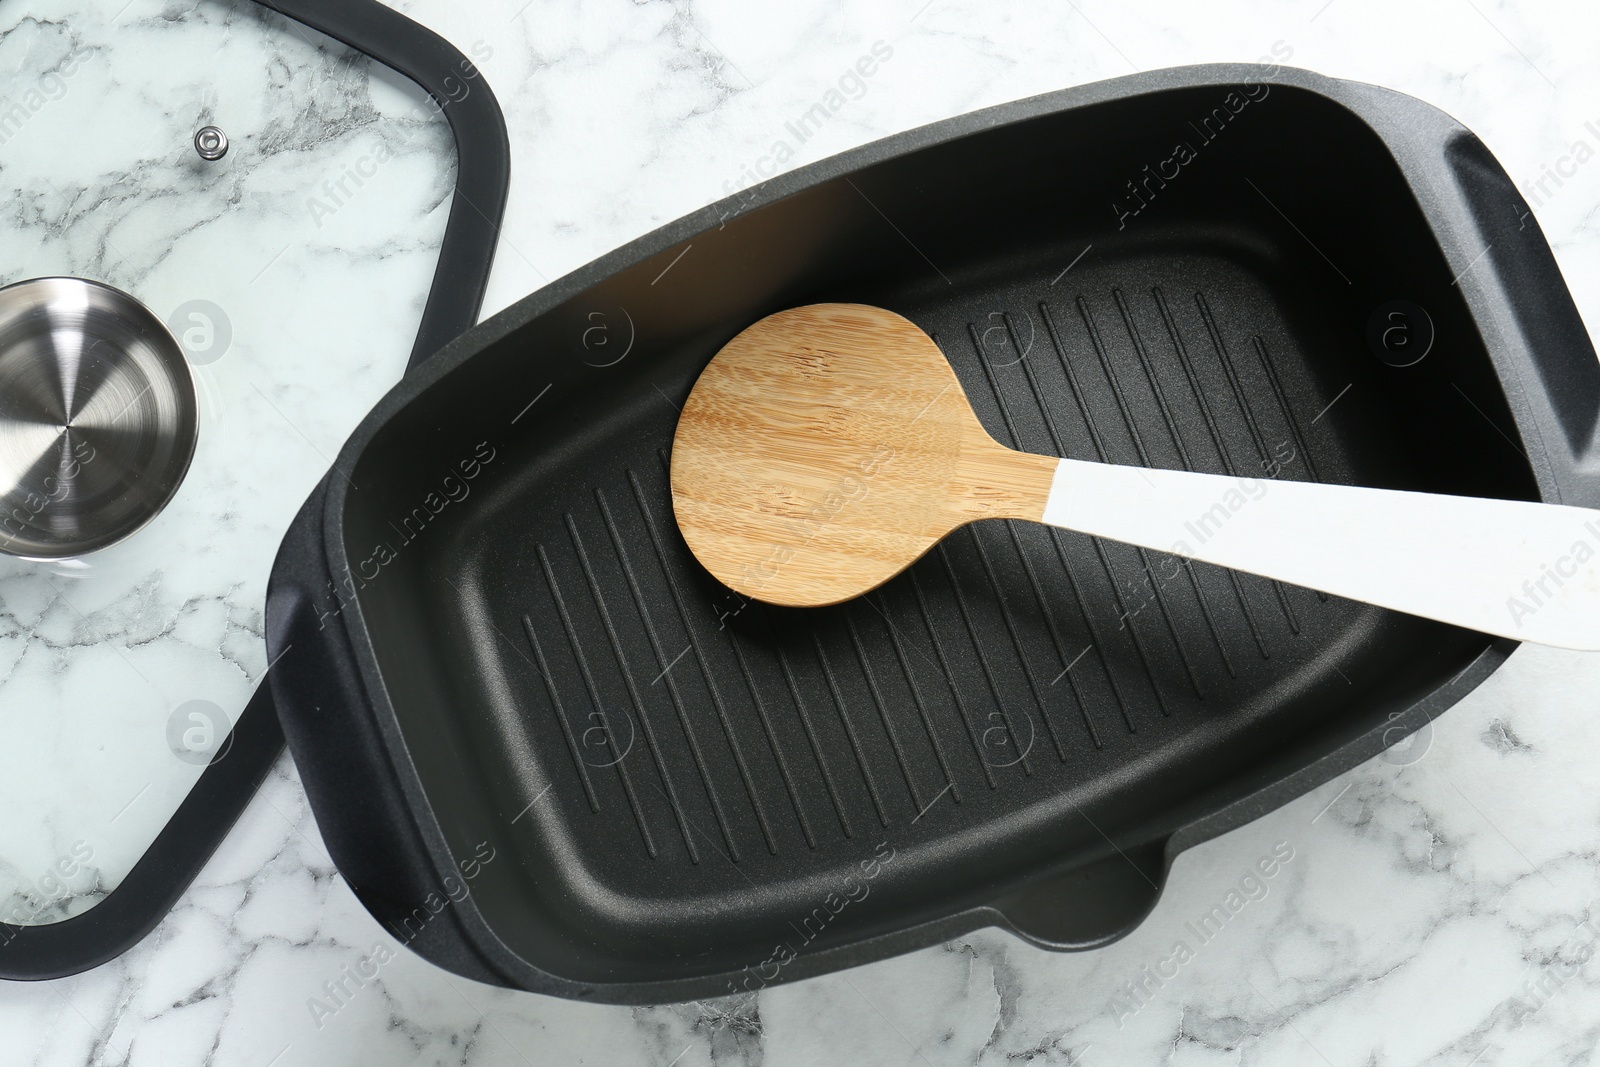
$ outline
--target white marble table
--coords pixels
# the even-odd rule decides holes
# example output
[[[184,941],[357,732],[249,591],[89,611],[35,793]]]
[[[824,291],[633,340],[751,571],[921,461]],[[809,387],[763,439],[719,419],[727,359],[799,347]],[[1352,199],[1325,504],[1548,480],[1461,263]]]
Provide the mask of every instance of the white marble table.
[[[285,759],[171,917],[126,957],[75,979],[0,987],[0,1064],[541,1064],[1169,1064],[1529,1064],[1594,1062],[1600,1035],[1600,963],[1590,959],[1600,925],[1600,734],[1600,657],[1524,647],[1483,687],[1441,719],[1406,757],[1372,761],[1280,811],[1182,856],[1157,911],[1127,940],[1095,953],[1055,956],[987,931],[904,958],[764,992],[752,1000],[634,1009],[581,1005],[498,990],[453,977],[400,950],[355,901],[322,849],[292,765]],[[486,311],[492,311],[597,255],[736,188],[784,142],[798,165],[889,133],[986,105],[1142,69],[1205,61],[1254,61],[1279,45],[1296,65],[1398,88],[1445,108],[1479,133],[1520,184],[1562,171],[1530,198],[1591,329],[1600,320],[1600,8],[1573,0],[1416,0],[1230,0],[1206,5],[1079,0],[1053,5],[946,0],[885,2],[677,3],[416,0],[404,9],[480,60],[506,111],[515,156],[512,195]],[[1273,849],[1293,855],[1258,896],[1168,978],[1146,980],[1186,929]],[[861,93],[803,144],[785,130],[879,40],[893,51]],[[326,983],[375,953],[388,962],[332,1016],[311,1010]],[[1144,980],[1147,993],[1119,1002],[1119,991]]]

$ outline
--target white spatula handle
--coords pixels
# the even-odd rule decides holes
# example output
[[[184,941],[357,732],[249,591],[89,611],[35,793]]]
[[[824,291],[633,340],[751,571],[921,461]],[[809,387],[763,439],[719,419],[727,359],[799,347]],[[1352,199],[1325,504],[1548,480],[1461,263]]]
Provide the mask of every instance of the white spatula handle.
[[[1600,511],[1568,506],[1150,469],[1061,459],[1042,519],[1049,524],[1220,565],[1496,635],[1573,649],[1600,650]]]

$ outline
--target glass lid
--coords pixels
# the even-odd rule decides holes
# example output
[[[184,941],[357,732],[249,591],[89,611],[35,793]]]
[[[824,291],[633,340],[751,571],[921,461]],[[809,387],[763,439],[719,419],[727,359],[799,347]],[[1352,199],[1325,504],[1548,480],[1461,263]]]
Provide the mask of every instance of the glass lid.
[[[86,0],[3,0],[0,12],[0,191],[9,207],[0,229],[0,285],[58,275],[114,286],[155,315],[141,340],[159,348],[163,322],[194,381],[193,458],[164,507],[116,544],[60,559],[0,555],[0,921],[26,926],[54,922],[89,910],[120,884],[214,757],[267,669],[262,616],[269,570],[284,530],[357,422],[403,372],[420,322],[452,198],[456,152],[449,125],[425,93],[381,64],[249,0],[92,4]],[[131,415],[157,401],[136,375],[97,410],[121,434]],[[121,350],[71,336],[55,343],[83,365]],[[30,423],[34,435],[73,440],[73,412]],[[0,351],[0,421],[30,393],[6,375]],[[95,482],[133,495],[151,490],[133,466]],[[60,401],[61,387],[37,387]],[[115,377],[91,367],[94,382]]]

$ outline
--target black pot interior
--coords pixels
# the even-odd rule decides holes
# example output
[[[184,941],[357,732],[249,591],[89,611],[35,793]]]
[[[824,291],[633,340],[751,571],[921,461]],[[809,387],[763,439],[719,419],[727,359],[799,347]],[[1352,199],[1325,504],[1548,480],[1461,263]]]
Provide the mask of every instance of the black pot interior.
[[[708,578],[674,528],[665,472],[678,407],[702,365],[735,332],[772,310],[826,299],[881,304],[935,334],[993,436],[1034,452],[1235,474],[1538,499],[1499,384],[1435,239],[1383,142],[1348,110],[1306,89],[1220,86],[1150,93],[1015,122],[862,167],[763,207],[730,206],[718,224],[504,333],[389,420],[352,470],[345,540],[384,683],[434,813],[460,856],[487,838],[500,852],[472,884],[480,910],[509,949],[549,974],[596,984],[728,975],[730,990],[769,974],[780,942],[804,960],[924,923],[923,941],[998,916],[1040,943],[1086,947],[1122,933],[1153,903],[1165,834],[1375,729],[1449,680],[1490,644],[1483,636],[1160,554],[1023,524],[991,523],[960,533],[875,594],[831,609],[795,612],[746,603]],[[1365,340],[1373,309],[1396,298],[1427,308],[1437,336],[1422,363],[1399,369],[1377,359]],[[1149,871],[1068,881],[1110,855],[1109,835]]]

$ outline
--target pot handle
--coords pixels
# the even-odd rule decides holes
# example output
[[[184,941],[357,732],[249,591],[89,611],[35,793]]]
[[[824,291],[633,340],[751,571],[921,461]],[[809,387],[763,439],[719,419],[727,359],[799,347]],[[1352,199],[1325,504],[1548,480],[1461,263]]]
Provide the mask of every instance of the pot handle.
[[[1477,285],[1480,271],[1498,277],[1498,287],[1511,292],[1539,293],[1538,299],[1512,300],[1508,316],[1480,324],[1490,342],[1523,348],[1528,365],[1538,377],[1543,389],[1527,391],[1529,399],[1540,404],[1539,418],[1560,432],[1542,434],[1546,448],[1581,471],[1600,460],[1600,362],[1548,243],[1526,199],[1481,140],[1461,130],[1445,142],[1442,152],[1457,194],[1483,244],[1482,260],[1457,280],[1462,286]],[[1592,506],[1600,501],[1600,490],[1590,492],[1587,499],[1568,499],[1563,502]]]
[[[1129,934],[1154,908],[1165,881],[1165,839],[1126,849],[1034,883],[990,905],[1003,918],[1003,924],[1020,937],[1039,946],[1057,950],[1083,950],[1102,946]]]
[[[310,495],[283,540],[269,580],[266,619],[272,697],[325,845],[339,870],[363,904],[391,933],[424,957],[448,969],[490,984],[507,984],[467,948],[470,942],[453,907],[424,922],[410,921],[440,889],[426,880],[433,867],[417,828],[404,817],[405,799],[356,671],[354,655],[342,625],[327,625],[326,602],[334,585],[327,572],[317,534],[327,486],[326,478]]]

